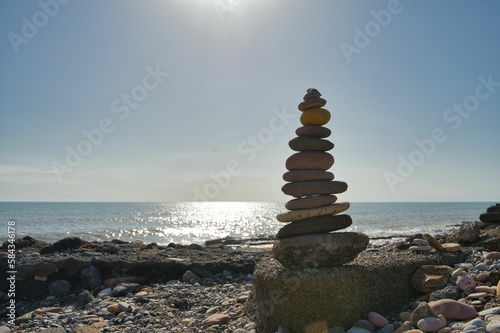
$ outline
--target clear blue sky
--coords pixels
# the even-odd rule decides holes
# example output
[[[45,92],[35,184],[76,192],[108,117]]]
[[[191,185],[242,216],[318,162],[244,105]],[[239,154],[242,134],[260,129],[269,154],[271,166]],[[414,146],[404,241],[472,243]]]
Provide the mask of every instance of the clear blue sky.
[[[498,1],[391,1],[185,0],[141,1],[121,0],[97,1],[59,0],[23,1],[8,0],[0,2],[0,201],[185,201],[208,199],[215,201],[285,201],[290,199],[280,191],[286,158],[293,153],[287,143],[300,125],[297,107],[307,88],[316,87],[328,102],[326,108],[332,113],[330,141],[335,142],[333,174],[350,185],[348,191],[338,198],[349,201],[498,201],[500,197],[500,26]]]

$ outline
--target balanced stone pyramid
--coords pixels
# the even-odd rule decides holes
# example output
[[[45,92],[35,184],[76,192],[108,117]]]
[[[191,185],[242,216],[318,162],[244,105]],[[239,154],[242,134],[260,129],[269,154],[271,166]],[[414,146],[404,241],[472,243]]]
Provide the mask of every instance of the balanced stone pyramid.
[[[303,126],[296,130],[297,137],[288,142],[292,150],[297,151],[286,160],[286,168],[288,172],[284,173],[283,178],[287,183],[282,187],[282,192],[295,198],[285,203],[286,212],[277,215],[278,221],[288,223],[277,232],[277,239],[273,247],[273,256],[285,267],[294,269],[321,268],[340,266],[352,260],[367,247],[369,239],[365,234],[351,232],[332,232],[348,228],[353,222],[349,215],[339,213],[346,211],[351,205],[347,202],[337,202],[337,194],[345,192],[348,186],[345,182],[333,180],[335,175],[327,170],[335,163],[333,156],[326,152],[333,148],[334,144],[326,139],[331,135],[331,130],[325,126],[330,120],[331,115],[329,111],[323,108],[327,102],[315,88],[309,88],[298,108],[302,113],[300,121]]]
[[[486,213],[484,213],[480,214],[480,221],[485,222],[496,223],[500,223],[500,203],[496,203],[498,204],[488,207]]]

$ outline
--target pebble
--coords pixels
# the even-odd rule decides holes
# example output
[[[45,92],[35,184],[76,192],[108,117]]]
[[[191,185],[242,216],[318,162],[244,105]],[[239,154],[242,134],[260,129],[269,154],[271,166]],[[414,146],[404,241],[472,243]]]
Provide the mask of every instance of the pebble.
[[[208,317],[204,320],[202,322],[203,325],[209,325],[207,326],[218,325],[222,325],[228,323],[231,319],[231,318],[228,314],[222,313],[217,313],[219,314],[214,314]]]
[[[285,204],[285,208],[289,210],[293,210],[313,208],[319,207],[333,203],[337,201],[337,197],[333,195],[316,195],[314,196],[310,196],[299,198],[293,199],[289,201]]]
[[[462,267],[456,269],[452,272],[451,277],[455,279],[463,273],[464,273],[464,268],[460,268]]]
[[[395,329],[395,326],[392,324],[388,324],[386,325],[377,331],[379,333],[393,333]]]
[[[385,317],[380,314],[376,312],[370,312],[368,315],[368,320],[373,324],[378,327],[383,327],[388,324],[389,324],[389,321]]]
[[[466,291],[470,291],[475,289],[476,285],[475,279],[472,276],[468,275],[460,275],[457,279],[456,284],[461,290]]]
[[[330,136],[331,135],[331,131],[329,128],[321,126],[303,126],[296,129],[295,134],[298,136],[311,136],[321,138],[325,138]]]
[[[416,238],[412,241],[417,245],[424,246],[428,246],[430,245],[426,240],[418,238]]]
[[[500,321],[493,321],[489,323],[488,324],[486,327],[486,331],[489,333],[500,333]]]
[[[327,102],[325,99],[318,97],[319,98],[314,98],[306,100],[302,102],[298,105],[298,109],[301,111],[305,111],[305,110],[313,108],[321,107],[325,106]]]
[[[346,333],[371,333],[373,332],[364,328],[357,327],[353,327],[349,329]]]
[[[431,317],[425,317],[427,318],[420,319],[417,324],[418,328],[426,332],[432,332],[436,331],[443,326],[444,326],[440,319],[439,318]]]
[[[292,150],[297,151],[327,151],[333,149],[334,144],[328,140],[315,137],[305,136],[299,136],[289,141],[289,146]]]
[[[315,208],[285,212],[277,215],[277,220],[281,222],[291,222],[301,220],[318,216],[331,215],[339,213],[344,211],[348,209],[350,205],[348,202],[337,202],[337,203]]]
[[[434,248],[438,251],[444,251],[444,249],[442,245],[432,236],[429,234],[423,234],[423,238]]]
[[[75,333],[75,327],[82,327],[77,331],[81,333],[111,332],[142,332],[146,333],[187,332],[221,332],[255,333],[255,324],[246,316],[242,302],[247,298],[252,286],[253,278],[251,274],[241,274],[227,271],[208,278],[202,278],[195,284],[178,280],[146,286],[136,293],[116,297],[106,294],[106,298],[89,298],[82,308],[75,308],[73,303],[66,306],[54,307],[40,307],[34,311],[26,314],[26,320],[18,317],[17,325],[11,329],[15,332]],[[212,315],[218,315],[209,319]]]
[[[352,218],[348,215],[343,214],[339,215],[331,215],[314,217],[296,221],[287,224],[279,230],[276,236],[281,239],[296,236],[319,233],[324,233],[344,229],[348,227],[352,224]]]
[[[316,170],[296,170],[294,171],[289,171],[283,174],[282,178],[287,182],[307,181],[318,180],[334,180],[334,174],[328,171]]]
[[[357,321],[351,326],[359,328],[363,328],[369,331],[374,332],[375,330],[375,324],[374,324],[370,321],[365,319],[361,319]]]
[[[461,248],[460,244],[456,243],[445,243],[441,245],[443,246],[444,251],[451,252],[456,252],[461,250]]]
[[[331,117],[331,115],[329,111],[323,108],[312,108],[304,111],[303,112],[300,118],[300,120],[301,124],[305,126],[312,125],[320,126],[328,123]]]
[[[290,171],[303,170],[322,170],[324,171],[330,168],[334,163],[334,159],[332,155],[326,152],[316,151],[304,151],[293,154],[286,159],[285,165],[286,169]],[[320,192],[315,194],[321,194]]]

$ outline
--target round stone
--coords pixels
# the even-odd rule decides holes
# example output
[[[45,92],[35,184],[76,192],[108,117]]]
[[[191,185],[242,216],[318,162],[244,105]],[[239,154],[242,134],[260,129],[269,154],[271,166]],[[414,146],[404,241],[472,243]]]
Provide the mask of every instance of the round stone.
[[[309,88],[303,98],[305,100],[313,99],[321,97],[321,94],[317,89],[313,88]]]
[[[309,196],[290,200],[285,204],[285,208],[289,210],[298,210],[319,207],[334,203],[337,199],[337,197],[333,195],[317,195],[313,196]]]
[[[305,110],[318,107],[322,107],[326,105],[327,101],[325,99],[321,98],[312,98],[314,99],[309,99],[302,102],[298,105],[298,109],[301,111],[305,111]]]
[[[436,331],[443,326],[442,322],[439,318],[431,317],[425,317],[427,318],[420,319],[417,324],[418,328],[425,332],[434,332]]]
[[[316,234],[292,237],[291,238],[279,239],[274,243],[273,250],[274,258],[280,262],[285,267],[300,270],[310,268],[323,268],[340,266],[351,261],[361,252],[365,250],[369,242],[369,237],[361,233],[347,232],[340,232],[338,233]]]
[[[295,221],[287,224],[278,231],[277,238],[281,239],[286,238],[303,235],[328,233],[329,232],[344,229],[348,227],[352,224],[352,218],[348,215],[328,215],[324,216],[314,217],[302,220]]]
[[[456,284],[461,290],[466,291],[471,291],[475,289],[476,285],[476,283],[475,278],[469,275],[461,275],[457,277]]]
[[[321,138],[325,138],[331,135],[331,130],[328,128],[321,126],[303,126],[298,128],[297,128],[295,132],[297,136],[311,136]]]
[[[346,191],[348,186],[346,182],[340,181],[306,181],[302,182],[297,182],[287,183],[283,185],[281,189],[284,194],[297,197],[326,194],[337,194],[342,193]]]
[[[333,180],[335,176],[331,172],[319,170],[297,170],[295,171],[290,171],[283,174],[283,180],[290,182],[310,181],[315,180]]]
[[[380,314],[376,312],[369,312],[367,318],[368,316],[368,320],[376,326],[378,327],[382,327],[390,323],[389,322],[385,317]]]
[[[325,109],[321,108],[314,108],[303,111],[303,112],[300,118],[300,121],[302,125],[317,125],[319,126],[324,125],[328,123],[331,117],[331,115],[329,111]]]
[[[292,150],[297,151],[326,151],[331,150],[334,146],[334,144],[328,140],[310,136],[299,136],[289,141],[289,146]]]
[[[277,215],[277,220],[281,222],[291,222],[305,219],[318,216],[331,215],[337,214],[341,212],[346,211],[350,206],[349,202],[340,202],[324,206],[315,208],[300,210],[290,211],[283,213]]]
[[[305,151],[303,152],[295,153],[288,158],[285,165],[288,171],[303,170],[311,169],[318,170],[326,170],[330,168],[334,163],[334,159],[332,155],[328,153],[324,152],[312,151]]]

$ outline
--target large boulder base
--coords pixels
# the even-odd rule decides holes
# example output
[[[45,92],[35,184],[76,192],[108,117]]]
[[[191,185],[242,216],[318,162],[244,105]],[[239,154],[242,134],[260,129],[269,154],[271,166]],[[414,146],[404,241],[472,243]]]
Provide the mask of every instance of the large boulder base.
[[[273,255],[283,266],[294,269],[301,270],[307,268],[324,268],[340,266],[353,260],[356,256],[367,248],[369,241],[368,236],[362,233],[348,232],[337,232],[335,233],[313,234],[280,239],[275,242],[273,248]]]
[[[382,313],[398,313],[402,305],[406,304],[408,300],[421,294],[412,288],[410,281],[413,273],[423,265],[452,265],[463,261],[467,256],[465,252],[446,253],[448,252],[420,254],[407,252],[393,253],[382,251],[364,251],[351,264],[333,268],[296,271],[285,268],[276,260],[263,261],[258,264],[254,273],[254,287],[246,306],[248,315],[254,319],[257,332],[276,332],[279,326],[286,326],[291,333],[308,332],[308,328],[318,326],[330,328],[337,326],[348,328],[357,320],[371,311]]]

